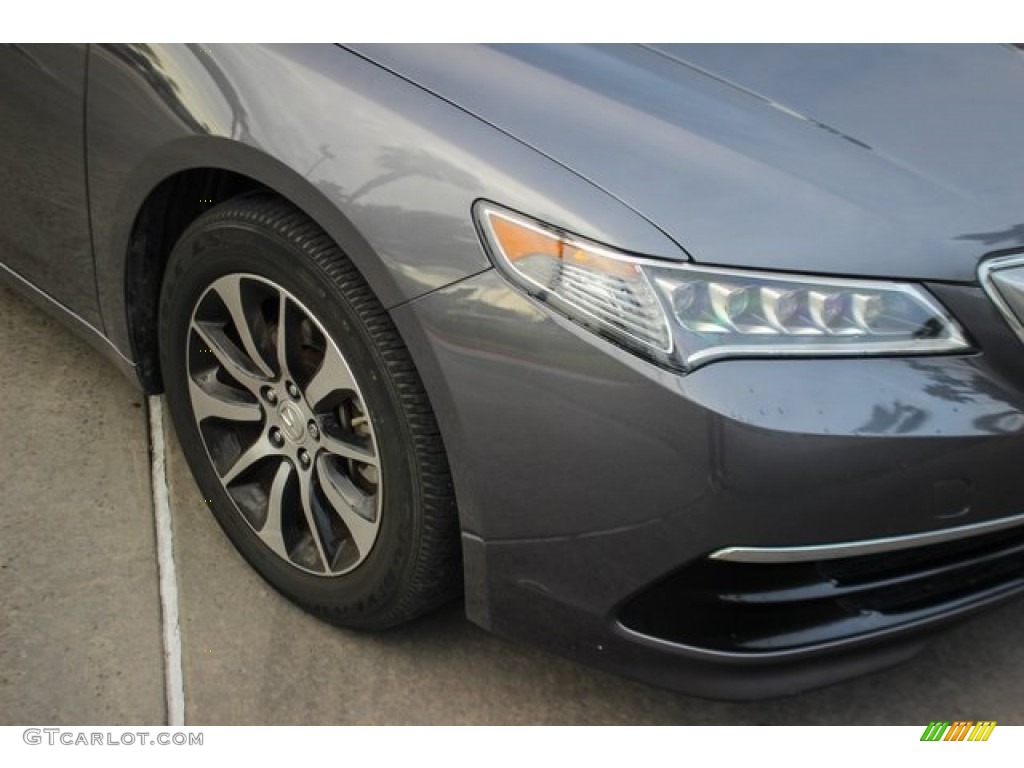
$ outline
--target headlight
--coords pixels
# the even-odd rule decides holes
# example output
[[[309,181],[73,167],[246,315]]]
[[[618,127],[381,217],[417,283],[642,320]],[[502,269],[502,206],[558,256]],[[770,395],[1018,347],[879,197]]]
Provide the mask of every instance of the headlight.
[[[713,359],[726,357],[910,355],[961,352],[971,348],[958,324],[923,288],[908,283],[778,274],[662,262],[615,251],[482,201],[474,207],[478,223],[498,268],[521,288],[573,320],[654,361],[676,369],[690,370]]]

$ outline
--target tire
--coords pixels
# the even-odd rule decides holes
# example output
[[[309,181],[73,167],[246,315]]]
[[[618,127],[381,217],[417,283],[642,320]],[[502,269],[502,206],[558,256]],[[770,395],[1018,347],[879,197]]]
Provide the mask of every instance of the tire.
[[[384,629],[407,621],[449,600],[460,586],[459,528],[445,451],[429,401],[408,353],[388,315],[348,258],[311,220],[282,200],[262,195],[231,200],[203,214],[183,234],[170,255],[162,287],[159,311],[160,358],[168,406],[183,453],[218,523],[244,558],[278,591],[307,610],[332,623],[354,628]]]

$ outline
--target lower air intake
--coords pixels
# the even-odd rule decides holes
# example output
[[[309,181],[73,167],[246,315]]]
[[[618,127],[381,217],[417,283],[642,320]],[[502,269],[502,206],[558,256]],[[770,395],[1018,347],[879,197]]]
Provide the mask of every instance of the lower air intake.
[[[1024,527],[949,542],[878,554],[796,563],[746,563],[707,559],[690,564],[627,602],[618,618],[625,627],[649,636],[698,647],[722,651],[760,653],[806,648],[930,620],[1024,590]]]

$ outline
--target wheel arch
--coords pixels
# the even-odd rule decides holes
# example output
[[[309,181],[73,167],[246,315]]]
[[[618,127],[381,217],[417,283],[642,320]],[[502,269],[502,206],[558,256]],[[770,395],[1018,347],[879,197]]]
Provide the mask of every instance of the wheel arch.
[[[109,242],[97,248],[97,266],[107,335],[135,362],[141,386],[148,393],[162,392],[156,335],[156,306],[167,258],[179,237],[196,218],[212,206],[241,195],[257,192],[274,194],[297,208],[324,230],[350,258],[385,307],[402,300],[397,287],[375,251],[340,208],[297,172],[264,152],[228,139],[207,136],[184,139],[164,148],[124,189],[119,210],[135,212],[113,227]]]

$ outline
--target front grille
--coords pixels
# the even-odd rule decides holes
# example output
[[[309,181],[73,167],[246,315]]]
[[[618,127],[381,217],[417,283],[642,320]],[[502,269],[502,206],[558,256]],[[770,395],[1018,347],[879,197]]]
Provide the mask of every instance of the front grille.
[[[706,559],[690,564],[627,602],[618,617],[626,628],[654,637],[713,650],[758,653],[803,648],[928,620],[1024,589],[1024,527],[949,542],[878,554],[796,563],[745,563]]]
[[[984,260],[979,267],[979,276],[983,289],[1002,314],[1010,326],[1022,341],[1024,338],[1024,255],[1017,254]]]

